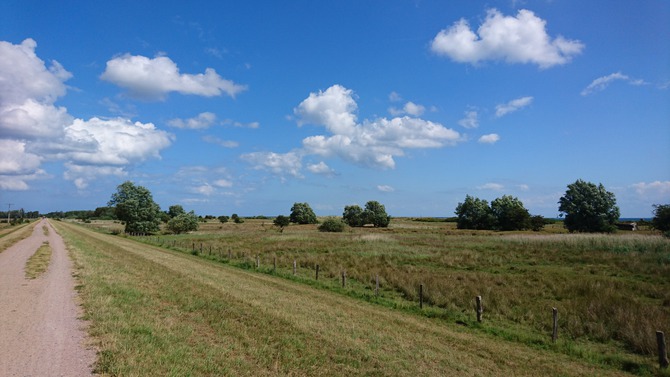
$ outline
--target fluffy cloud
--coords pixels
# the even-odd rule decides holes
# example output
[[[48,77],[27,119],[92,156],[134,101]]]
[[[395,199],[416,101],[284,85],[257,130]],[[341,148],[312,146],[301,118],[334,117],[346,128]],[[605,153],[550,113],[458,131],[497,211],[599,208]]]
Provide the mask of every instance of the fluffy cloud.
[[[492,133],[494,134],[489,134],[481,136],[478,140],[479,143],[490,144],[494,144],[498,141],[500,140],[500,136],[498,134]]]
[[[458,124],[466,128],[477,128],[479,125],[478,115],[477,111],[471,110],[465,112],[465,116],[463,119],[459,120]]]
[[[128,119],[120,118],[106,120],[95,118],[87,120],[73,118],[64,107],[55,107],[54,102],[66,93],[65,81],[73,76],[54,60],[49,67],[35,54],[36,42],[30,38],[17,45],[0,41],[0,126],[0,145],[2,152],[0,168],[4,189],[28,190],[28,181],[48,176],[39,166],[46,161],[62,161],[67,169],[63,178],[73,181],[78,188],[85,188],[88,181],[100,175],[123,175],[127,166],[146,159],[159,157],[159,151],[171,144],[172,136],[155,128],[151,123],[132,122]]]
[[[314,174],[316,174],[330,176],[334,174],[334,171],[324,162],[322,161],[317,164],[311,164],[307,165],[307,170]]]
[[[606,76],[600,77],[592,81],[581,93],[582,96],[586,96],[595,92],[603,90],[611,83],[615,81],[621,81],[629,83],[631,85],[643,85],[647,83],[644,80],[634,79],[620,72],[616,72]]]
[[[646,197],[647,196],[654,198],[660,198],[664,196],[667,197],[670,192],[670,181],[655,181],[648,183],[644,182],[640,182],[632,185],[638,195]]]
[[[27,152],[25,148],[26,143],[14,140],[0,139],[0,177],[4,177],[10,175],[20,175],[29,174],[37,170],[41,163],[41,158],[37,155]]]
[[[516,16],[504,16],[497,9],[492,9],[487,12],[487,17],[475,33],[464,18],[459,20],[448,29],[441,30],[434,38],[431,45],[432,51],[438,54],[447,56],[453,60],[458,62],[475,64],[487,60],[503,60],[509,63],[530,63],[537,64],[541,69],[568,63],[572,58],[583,50],[584,46],[580,41],[566,39],[561,36],[551,39],[546,30],[546,21],[536,16],[531,10],[520,10]]]
[[[160,158],[159,151],[171,144],[172,135],[164,131],[156,129],[154,125],[150,123],[133,122],[123,118],[117,118],[105,120],[94,117],[87,121],[77,119],[65,129],[65,139],[62,147],[61,157],[66,158],[76,164],[97,165],[105,165],[120,166],[143,161],[149,158]]]
[[[218,96],[224,93],[232,97],[246,89],[246,86],[237,84],[232,81],[222,78],[213,68],[207,68],[204,74],[181,74],[176,63],[166,56],[159,56],[152,59],[142,56],[137,56],[126,54],[107,61],[105,72],[101,75],[102,79],[129,90],[131,96],[148,100],[162,100],[169,92],[176,92],[189,95],[198,95],[207,97]]]
[[[301,102],[298,107],[294,109],[294,114],[299,118],[298,125],[309,124],[324,125],[326,129],[335,134],[342,135],[351,135],[355,133],[357,118],[354,113],[357,109],[357,104],[353,96],[353,91],[342,86],[338,85],[333,85],[325,91],[320,91],[317,93],[310,93],[309,97]]]
[[[282,154],[271,152],[253,152],[241,156],[242,159],[255,167],[253,169],[269,171],[280,176],[289,175],[295,177],[301,177],[300,171],[302,167],[302,156],[295,152],[290,152]]]
[[[209,112],[204,112],[199,114],[195,117],[187,119],[180,119],[178,118],[170,120],[166,123],[172,127],[184,129],[205,129],[210,127],[215,124],[216,120],[216,114]]]
[[[305,138],[302,143],[305,153],[329,157],[336,156],[348,161],[365,166],[385,169],[395,167],[395,157],[404,155],[405,149],[416,148],[437,148],[458,143],[462,139],[460,133],[436,123],[421,119],[408,117],[398,117],[390,119],[380,118],[359,123],[354,112],[357,108],[352,91],[339,85],[335,85],[323,92],[312,93],[293,111],[299,118],[299,124],[311,123],[324,126],[333,135],[318,135]]]
[[[396,116],[406,114],[417,117],[422,115],[426,109],[423,105],[416,104],[410,101],[405,104],[402,109],[398,109],[394,107],[389,108],[389,114]]]
[[[501,117],[505,115],[516,111],[531,104],[533,100],[533,97],[529,96],[528,97],[524,97],[513,100],[505,104],[500,104],[496,106],[496,117]]]

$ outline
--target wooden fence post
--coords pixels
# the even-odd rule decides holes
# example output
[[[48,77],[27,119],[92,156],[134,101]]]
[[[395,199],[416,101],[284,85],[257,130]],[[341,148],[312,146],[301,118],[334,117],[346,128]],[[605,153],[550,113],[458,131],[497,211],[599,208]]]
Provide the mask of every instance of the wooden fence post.
[[[260,267],[260,257],[261,256],[257,255],[256,262],[256,268],[259,269]]]
[[[293,262],[293,275],[296,275],[297,264],[295,259]]]
[[[422,284],[420,284],[419,289],[419,304],[421,310],[423,307],[423,289],[424,285]]]
[[[231,260],[232,258],[232,253],[229,247],[228,252],[228,259]]]
[[[346,286],[346,270],[343,270],[342,273],[342,288],[345,288]]]
[[[375,283],[375,296],[378,297],[379,293],[379,276],[380,275],[376,274]]]
[[[318,282],[319,274],[319,266],[317,263],[316,268],[316,279]]]
[[[276,273],[277,267],[277,260],[276,256],[274,256],[273,261],[273,273]]]
[[[553,320],[552,343],[553,342],[554,344],[557,340],[558,334],[558,311],[556,307],[552,308]]]
[[[481,300],[482,300],[481,296],[476,296],[476,308],[477,320],[478,322],[482,322],[482,315],[483,311],[482,304]]]
[[[666,348],[666,344],[663,331],[656,331],[656,335],[658,347],[658,353],[659,365],[661,369],[668,368],[669,364]]]

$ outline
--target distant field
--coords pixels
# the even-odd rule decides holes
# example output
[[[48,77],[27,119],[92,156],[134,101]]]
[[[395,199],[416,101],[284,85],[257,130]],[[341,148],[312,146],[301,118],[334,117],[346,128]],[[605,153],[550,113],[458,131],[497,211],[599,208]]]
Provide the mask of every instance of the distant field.
[[[226,291],[225,296],[232,294],[217,279],[231,279],[234,274],[241,280],[235,285],[259,284],[305,296],[299,305],[318,305],[312,301],[314,295],[331,299],[372,303],[387,316],[424,321],[435,328],[415,335],[420,338],[437,331],[457,332],[475,343],[494,341],[496,347],[522,348],[529,352],[604,369],[592,374],[608,374],[617,369],[640,375],[669,375],[657,370],[655,334],[656,330],[670,331],[670,240],[647,232],[621,232],[610,235],[567,234],[559,225],[552,225],[542,232],[518,232],[458,231],[453,223],[413,221],[409,219],[394,219],[389,229],[357,228],[341,233],[319,233],[314,226],[291,225],[279,234],[269,220],[247,220],[242,224],[210,222],[202,224],[198,232],[184,235],[161,235],[135,238],[149,245],[140,246],[124,236],[104,236],[104,245],[86,240],[82,230],[68,226],[65,234],[80,232],[81,246],[72,241],[85,275],[93,262],[116,263],[119,253],[137,261],[139,271],[118,274],[148,278],[141,265],[159,263],[162,269],[177,270],[171,263],[194,263],[192,272],[179,271],[197,280],[200,288]],[[219,303],[225,307],[231,299],[261,319],[268,309],[257,302],[280,292],[250,293],[248,297],[228,297]],[[348,366],[335,372],[378,370],[361,360],[343,362]],[[559,311],[559,340],[554,344],[550,339],[552,306]],[[123,229],[120,223],[94,222],[86,226],[109,233]],[[474,297],[482,295],[485,321],[477,324],[474,313]],[[506,370],[515,375],[548,374],[521,364]],[[287,374],[319,374],[314,371],[283,369],[289,360],[280,358],[278,369]],[[290,328],[309,319],[297,316],[279,321]],[[407,374],[426,366],[412,366],[411,357],[402,362]],[[466,369],[470,375],[495,375],[491,370],[477,370],[470,366]],[[211,280],[199,276],[201,268],[222,275]],[[428,374],[450,371],[445,360],[437,370],[421,369]],[[361,343],[369,342],[369,334],[351,333]],[[418,308],[419,285],[423,285],[423,309]],[[209,296],[196,306],[217,312],[209,306]],[[306,343],[303,334],[288,342]],[[379,296],[375,296],[375,281],[378,276],[380,284]],[[108,245],[117,244],[118,251],[105,251]],[[188,294],[197,298],[196,288],[188,288]],[[342,271],[346,271],[346,287],[342,287]],[[135,262],[126,261],[123,268],[130,269]],[[315,280],[316,265],[319,265],[319,281]],[[489,360],[488,351],[478,359]],[[168,248],[182,253],[165,253]],[[431,344],[430,349],[447,346]],[[136,294],[142,297],[141,283]],[[400,349],[416,347],[400,344]],[[254,373],[241,367],[245,375]],[[293,261],[298,269],[293,276]],[[387,371],[376,374],[400,374]],[[345,335],[341,342],[351,342]],[[296,305],[286,304],[289,311]],[[374,361],[383,355],[375,353]],[[170,278],[162,277],[163,285]],[[257,342],[257,335],[250,335]]]

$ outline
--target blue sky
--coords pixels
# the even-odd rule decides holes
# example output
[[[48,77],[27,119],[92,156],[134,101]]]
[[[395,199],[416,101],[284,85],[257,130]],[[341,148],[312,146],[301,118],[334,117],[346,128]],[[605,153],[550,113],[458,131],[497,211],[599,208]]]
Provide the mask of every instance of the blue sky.
[[[151,190],[163,210],[176,203],[203,215],[287,215],[294,202],[308,202],[318,215],[341,215],[344,205],[380,201],[391,216],[452,216],[456,205],[469,194],[489,201],[506,194],[520,198],[531,213],[554,217],[567,185],[579,179],[600,183],[615,194],[623,217],[649,217],[653,204],[670,203],[670,1],[419,1],[197,1],[183,2],[91,1],[44,2],[11,0],[0,3],[0,205],[44,212],[104,207],[119,183],[130,180]]]

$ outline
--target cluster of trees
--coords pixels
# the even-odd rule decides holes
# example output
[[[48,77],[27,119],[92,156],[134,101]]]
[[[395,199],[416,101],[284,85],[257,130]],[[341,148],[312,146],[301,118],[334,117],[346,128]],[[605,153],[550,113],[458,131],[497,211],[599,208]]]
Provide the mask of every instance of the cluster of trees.
[[[457,218],[457,228],[462,229],[499,230],[504,231],[531,229],[538,231],[544,227],[544,218],[541,216],[531,216],[529,212],[518,198],[509,195],[505,195],[492,201],[490,205],[487,201],[467,195],[464,202],[458,204],[455,211]]]
[[[199,217],[192,211],[186,212],[181,205],[172,205],[167,212],[161,212],[159,206],[154,202],[150,191],[142,186],[137,186],[129,181],[117,186],[117,192],[112,195],[107,207],[100,207],[93,211],[77,211],[56,214],[83,217],[115,218],[126,223],[125,232],[154,233],[159,231],[161,219],[166,222],[167,229],[174,233],[182,233],[198,229]],[[620,214],[614,194],[606,190],[602,184],[597,185],[580,179],[568,186],[566,191],[559,201],[559,212],[564,218],[564,226],[571,232],[610,232],[615,230]],[[546,220],[541,216],[532,216],[519,199],[509,195],[505,195],[492,201],[490,205],[487,201],[467,195],[464,201],[458,204],[455,211],[458,229],[489,229],[505,231],[530,229],[541,230]],[[376,201],[368,201],[363,209],[357,205],[346,205],[341,218],[329,218],[318,228],[323,231],[343,231],[345,224],[355,228],[370,225],[376,227],[388,227],[392,218],[386,213],[385,206]],[[291,223],[304,224],[318,224],[316,215],[308,203],[296,203],[291,208],[290,216],[277,216],[273,222],[281,231]],[[653,227],[664,232],[670,232],[670,204],[654,205]],[[239,224],[244,220],[235,213],[229,218],[223,215],[217,218],[223,223],[231,220]]]
[[[391,217],[387,215],[384,205],[376,201],[368,201],[364,209],[357,205],[353,205],[345,206],[342,219],[332,218],[326,219],[319,227],[319,231],[336,232],[340,232],[344,230],[345,224],[354,227],[361,227],[369,224],[375,227],[387,227],[390,223]],[[279,215],[274,219],[273,224],[279,228],[280,232],[291,223],[302,224],[317,224],[318,222],[316,215],[308,203],[301,203],[295,202],[291,208],[290,216]]]

